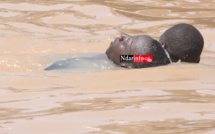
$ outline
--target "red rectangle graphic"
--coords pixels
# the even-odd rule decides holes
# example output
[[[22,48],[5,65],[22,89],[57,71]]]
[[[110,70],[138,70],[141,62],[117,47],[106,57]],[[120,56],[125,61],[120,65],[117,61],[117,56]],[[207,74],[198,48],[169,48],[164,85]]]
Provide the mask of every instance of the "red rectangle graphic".
[[[140,62],[151,62],[149,63],[153,62],[153,55],[134,55],[133,60],[134,63],[137,62],[135,63]]]

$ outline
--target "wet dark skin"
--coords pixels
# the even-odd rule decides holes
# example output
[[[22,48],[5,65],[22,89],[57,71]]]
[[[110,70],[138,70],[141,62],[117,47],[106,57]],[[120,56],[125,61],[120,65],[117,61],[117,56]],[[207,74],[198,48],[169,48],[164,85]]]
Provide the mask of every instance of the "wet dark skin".
[[[157,41],[150,37],[146,35],[142,35],[134,36],[131,37],[127,35],[121,35],[121,36],[117,38],[112,42],[111,43],[109,47],[106,51],[106,53],[109,59],[113,61],[116,64],[122,67],[129,68],[141,68],[158,66],[170,64],[170,62],[164,50],[158,41]],[[151,63],[121,63],[120,60],[120,55],[153,55],[153,62]]]
[[[162,46],[166,49],[169,54],[171,58],[172,62],[176,62],[179,60],[183,61],[181,62],[199,63],[200,61],[200,56],[204,45],[204,41],[202,36],[200,32],[193,26],[189,24],[181,23],[183,24],[178,24],[170,28],[164,32],[161,36],[159,41]]]
[[[106,51],[106,55],[102,54],[96,56],[90,57],[84,57],[78,58],[82,63],[80,65],[74,61],[77,61],[77,57],[63,61],[59,61],[49,66],[44,70],[56,70],[64,68],[88,68],[95,69],[92,66],[86,67],[82,64],[86,62],[90,65],[96,63],[96,61],[108,60],[109,59],[118,66],[128,68],[141,68],[152,67],[170,64],[172,60],[172,62],[177,62],[179,59],[183,62],[199,63],[202,50],[204,45],[204,41],[202,36],[200,32],[196,28],[191,25],[182,23],[183,24],[178,24],[170,28],[163,33],[160,38],[159,42],[150,37],[146,35],[130,36],[124,34],[112,41],[110,45]],[[153,55],[153,63],[124,63],[120,62],[120,55]],[[102,64],[98,63],[98,65],[103,66]]]

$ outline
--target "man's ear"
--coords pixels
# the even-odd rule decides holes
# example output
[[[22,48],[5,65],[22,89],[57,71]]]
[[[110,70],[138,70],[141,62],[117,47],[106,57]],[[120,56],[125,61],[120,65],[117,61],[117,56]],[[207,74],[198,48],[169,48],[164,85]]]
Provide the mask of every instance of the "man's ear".
[[[167,48],[166,43],[162,42],[162,44],[161,44],[164,49],[166,49]]]

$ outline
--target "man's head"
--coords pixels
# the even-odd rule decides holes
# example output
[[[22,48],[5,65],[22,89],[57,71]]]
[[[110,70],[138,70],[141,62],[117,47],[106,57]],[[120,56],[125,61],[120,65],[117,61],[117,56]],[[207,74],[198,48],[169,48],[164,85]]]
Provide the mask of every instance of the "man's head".
[[[200,59],[200,56],[204,45],[204,41],[202,36],[201,34],[196,28],[189,24],[181,23],[183,24],[178,24],[170,28],[164,32],[161,36],[159,41],[162,46],[167,50],[173,62],[177,62],[179,60],[186,62],[199,63]]]
[[[152,38],[146,35],[132,36],[132,37],[125,35],[121,35],[121,36],[117,38],[112,42],[111,43],[109,47],[106,51],[106,53],[109,59],[110,59],[116,64],[122,67],[131,68],[139,68],[155,66],[164,65],[170,63],[169,60],[166,55],[165,52],[159,43],[160,42],[158,42]],[[124,63],[120,62],[120,55],[153,55],[153,63]]]

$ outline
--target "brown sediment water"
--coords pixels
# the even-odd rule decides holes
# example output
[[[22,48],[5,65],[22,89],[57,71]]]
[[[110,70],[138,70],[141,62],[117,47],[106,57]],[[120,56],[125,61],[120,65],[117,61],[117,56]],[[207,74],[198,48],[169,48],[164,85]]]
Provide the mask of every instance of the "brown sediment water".
[[[177,134],[181,133],[186,134],[215,134],[215,45],[215,0],[188,0],[174,1],[162,0],[158,1],[150,0],[116,0],[112,1],[108,0],[82,0],[78,1],[72,0],[33,1],[25,0],[1,0],[0,5],[0,134],[142,134]],[[110,42],[122,33],[133,35],[146,34],[158,40],[161,34],[170,27],[179,23],[188,23],[193,25],[202,33],[205,43],[199,64],[177,63],[165,66],[150,68],[126,70],[113,70],[98,72],[68,73],[49,71],[42,70],[52,63],[58,60],[62,60],[81,55],[85,55],[89,53],[104,53]]]

